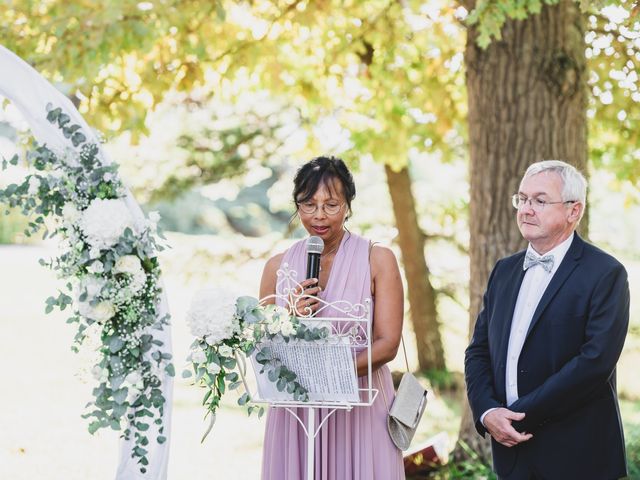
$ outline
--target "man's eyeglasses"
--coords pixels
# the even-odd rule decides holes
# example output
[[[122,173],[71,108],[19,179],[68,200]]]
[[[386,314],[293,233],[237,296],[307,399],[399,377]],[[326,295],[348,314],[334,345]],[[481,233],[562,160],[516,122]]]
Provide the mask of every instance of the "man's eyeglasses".
[[[318,208],[322,208],[327,215],[334,215],[338,214],[343,207],[344,203],[337,203],[331,202],[318,205],[312,202],[301,202],[297,204],[298,208],[302,213],[307,214],[314,214]]]
[[[527,196],[520,194],[514,194],[512,197],[512,204],[514,208],[519,209],[524,207],[528,203],[534,211],[539,212],[543,210],[546,205],[561,204],[565,204],[576,203],[576,200],[564,201],[547,201],[539,197],[529,198]]]

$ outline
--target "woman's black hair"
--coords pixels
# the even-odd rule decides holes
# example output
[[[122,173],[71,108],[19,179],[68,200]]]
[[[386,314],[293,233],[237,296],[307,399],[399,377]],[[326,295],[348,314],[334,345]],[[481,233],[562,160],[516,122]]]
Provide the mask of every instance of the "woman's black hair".
[[[356,190],[352,175],[342,159],[332,156],[328,157],[320,156],[311,160],[299,168],[294,178],[293,200],[297,210],[297,204],[305,202],[312,198],[321,184],[326,185],[333,195],[333,181],[338,180],[342,186],[342,190],[348,207],[348,216],[350,216],[351,210],[351,203],[356,194]]]

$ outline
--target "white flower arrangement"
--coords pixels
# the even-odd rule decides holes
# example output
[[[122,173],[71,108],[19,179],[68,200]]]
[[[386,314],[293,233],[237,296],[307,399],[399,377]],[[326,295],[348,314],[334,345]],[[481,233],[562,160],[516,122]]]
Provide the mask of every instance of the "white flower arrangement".
[[[58,108],[49,108],[47,119],[58,126],[75,147],[57,155],[45,146],[37,146],[28,152],[27,159],[37,172],[20,184],[13,184],[0,191],[0,201],[11,207],[20,207],[24,213],[35,217],[25,233],[29,236],[44,227],[44,236],[61,236],[60,254],[49,262],[40,260],[67,281],[67,291],[46,300],[46,312],[73,305],[75,310],[66,323],[77,324],[77,330],[72,348],[76,352],[90,334],[99,347],[98,359],[89,371],[97,383],[85,417],[90,421],[88,429],[92,433],[104,427],[119,430],[125,439],[134,438],[132,457],[137,458],[142,473],[146,472],[148,440],[146,434],[152,422],[158,426],[157,442],[164,443],[162,416],[165,399],[162,393],[161,377],[163,372],[174,376],[171,355],[163,350],[163,343],[153,335],[169,322],[168,316],[158,319],[161,290],[159,285],[160,271],[156,253],[164,248],[156,241],[158,216],[155,212],[147,221],[136,222],[125,201],[126,191],[117,174],[117,166],[102,164],[97,145],[87,142],[78,125],[71,125],[69,117]],[[45,226],[44,217],[54,217],[57,221],[51,233]],[[9,163],[18,164],[17,155]],[[7,161],[3,159],[2,167],[7,169]]]
[[[312,341],[326,338],[329,333],[328,327],[310,328],[303,324],[285,308],[271,304],[265,305],[252,297],[246,296],[234,297],[226,289],[206,289],[195,293],[185,319],[194,338],[188,358],[191,366],[182,373],[185,378],[195,376],[194,384],[206,389],[203,404],[211,418],[211,423],[202,440],[207,436],[215,420],[215,414],[225,391],[237,389],[242,383],[237,368],[237,355],[249,356],[256,353],[256,360],[268,374],[269,380],[274,382],[279,390],[289,392],[295,400],[308,401],[308,392],[297,380],[297,375],[260,345],[265,340],[278,338],[287,342],[294,338]],[[249,404],[250,396],[246,391],[238,400],[238,404],[246,407],[249,414],[256,410],[261,417],[265,409]]]
[[[110,248],[117,244],[120,238],[124,233],[126,229],[131,229],[135,234],[135,223],[131,213],[122,199],[103,199],[97,198],[92,200],[86,209],[82,212],[80,220],[80,227],[88,244],[93,248],[102,250]]]

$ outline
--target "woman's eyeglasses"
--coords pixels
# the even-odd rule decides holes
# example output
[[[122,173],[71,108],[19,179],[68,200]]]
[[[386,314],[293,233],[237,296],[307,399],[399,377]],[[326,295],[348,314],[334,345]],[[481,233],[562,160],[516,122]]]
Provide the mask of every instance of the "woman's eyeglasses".
[[[308,215],[313,214],[319,209],[317,208],[322,208],[325,214],[330,215],[335,215],[339,213],[345,203],[330,202],[318,205],[312,202],[298,202],[297,205],[299,210],[303,213]]]

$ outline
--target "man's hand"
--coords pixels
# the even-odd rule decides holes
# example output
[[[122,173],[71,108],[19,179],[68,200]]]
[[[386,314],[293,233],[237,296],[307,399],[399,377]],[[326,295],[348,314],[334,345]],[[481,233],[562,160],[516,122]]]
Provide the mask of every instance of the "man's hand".
[[[520,421],[525,417],[525,413],[514,412],[505,408],[498,408],[486,414],[483,421],[485,427],[494,439],[501,444],[507,447],[511,447],[528,440],[532,438],[533,435],[525,432],[521,433],[517,432],[512,426],[512,421]]]

